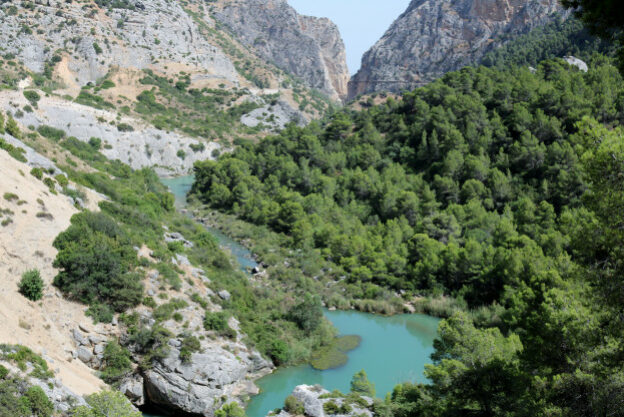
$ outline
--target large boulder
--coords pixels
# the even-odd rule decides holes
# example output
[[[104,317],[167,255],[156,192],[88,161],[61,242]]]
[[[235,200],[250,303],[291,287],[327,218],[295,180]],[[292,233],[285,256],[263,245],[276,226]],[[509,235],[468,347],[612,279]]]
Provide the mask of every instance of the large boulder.
[[[144,374],[144,383],[146,402],[173,411],[212,417],[217,409],[222,405],[222,401],[240,398],[257,393],[257,389],[249,379],[269,372],[273,365],[264,359],[255,351],[249,351],[243,344],[230,344],[228,351],[215,342],[204,348],[203,352],[193,354],[189,363],[183,363],[179,357],[180,351],[175,347],[171,347],[168,357],[161,361],[154,363],[153,367]],[[233,353],[229,349],[238,353]]]
[[[355,417],[372,417],[373,413],[367,407],[363,407],[361,404],[347,401],[345,397],[340,394],[336,395],[327,395],[331,393],[319,385],[299,385],[292,391],[292,396],[302,403],[306,417],[327,417],[332,416]],[[330,414],[325,411],[324,405],[329,402],[333,402],[340,408],[346,401],[349,405],[350,411],[346,414]],[[292,415],[283,409],[277,414],[270,413],[269,416],[288,417]],[[372,399],[368,397],[360,397],[370,407],[372,404]]]

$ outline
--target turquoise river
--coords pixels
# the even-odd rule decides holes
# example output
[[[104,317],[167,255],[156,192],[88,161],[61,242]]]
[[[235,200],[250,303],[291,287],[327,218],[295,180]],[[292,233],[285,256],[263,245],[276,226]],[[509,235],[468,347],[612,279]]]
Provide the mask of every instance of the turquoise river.
[[[341,335],[359,335],[362,339],[360,346],[348,353],[349,361],[340,368],[322,371],[317,370],[308,365],[294,367],[282,368],[256,382],[262,393],[251,398],[246,411],[249,417],[265,417],[269,411],[282,406],[286,397],[291,393],[295,386],[302,384],[319,384],[330,390],[338,390],[348,393],[351,377],[362,368],[366,371],[370,380],[375,384],[377,396],[383,398],[396,384],[407,381],[416,382],[425,382],[424,367],[433,351],[433,344],[439,320],[428,316],[415,314],[386,317],[352,311],[325,311],[326,318],[334,324]],[[239,244],[218,231],[210,229],[215,234],[223,248],[229,250],[243,268],[255,266],[255,262],[250,252]],[[184,205],[185,197],[192,183],[192,176],[172,179],[163,179],[163,183],[168,186],[175,195],[178,204]]]

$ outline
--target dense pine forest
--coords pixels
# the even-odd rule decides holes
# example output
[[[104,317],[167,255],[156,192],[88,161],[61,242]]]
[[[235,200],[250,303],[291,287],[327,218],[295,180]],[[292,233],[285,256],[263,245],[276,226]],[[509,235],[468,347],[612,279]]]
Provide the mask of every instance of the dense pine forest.
[[[197,163],[194,193],[212,207],[287,236],[288,247],[317,253],[333,265],[333,275],[346,277],[350,297],[372,298],[384,288],[414,295],[449,295],[464,302],[466,309],[487,306],[490,314],[479,321],[459,312],[441,324],[433,365],[426,370],[432,385],[397,387],[391,399],[377,406],[383,415],[621,415],[623,382],[620,308],[623,294],[617,278],[621,268],[624,151],[619,126],[624,119],[622,77],[607,57],[595,55],[586,74],[558,59],[542,62],[534,73],[523,66],[505,70],[468,68],[452,73],[427,86],[360,111],[343,110],[333,115],[327,124],[314,123],[304,128],[291,126],[280,134],[255,144],[246,143],[216,162]]]

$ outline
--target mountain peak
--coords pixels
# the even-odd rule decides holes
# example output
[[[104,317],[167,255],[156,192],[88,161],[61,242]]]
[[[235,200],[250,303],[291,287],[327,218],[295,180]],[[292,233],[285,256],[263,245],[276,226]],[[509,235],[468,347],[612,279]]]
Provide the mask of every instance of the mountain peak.
[[[391,26],[381,39],[363,56],[361,70],[354,76],[349,85],[349,99],[361,94],[384,90],[398,92],[426,84],[446,73],[474,63],[488,51],[503,44],[506,37],[523,33],[550,20],[563,10],[557,0],[413,0],[405,11]]]

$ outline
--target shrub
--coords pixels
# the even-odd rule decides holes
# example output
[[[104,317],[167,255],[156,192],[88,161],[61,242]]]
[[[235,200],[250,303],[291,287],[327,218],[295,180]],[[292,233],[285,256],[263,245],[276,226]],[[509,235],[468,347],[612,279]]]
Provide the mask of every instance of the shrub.
[[[43,179],[43,183],[49,188],[50,192],[55,193],[55,183],[53,179],[48,177],[47,177]]]
[[[292,395],[289,395],[285,400],[284,405],[284,409],[291,414],[298,415],[303,415],[305,411],[304,406],[302,402]]]
[[[182,343],[179,356],[183,363],[188,363],[191,358],[193,353],[199,351],[201,347],[199,340],[195,336],[187,335],[182,341]]]
[[[40,180],[43,178],[43,172],[41,168],[36,167],[31,169],[30,174],[36,178]]]
[[[140,303],[143,298],[143,289],[140,276],[132,271],[137,261],[137,256],[129,239],[113,219],[104,213],[94,213],[86,211],[73,216],[70,227],[56,238],[53,244],[59,251],[53,265],[60,270],[53,283],[67,296],[90,305],[98,303],[107,305],[115,311],[121,312]]]
[[[123,132],[130,132],[134,131],[134,128],[130,125],[126,123],[119,123],[117,126],[118,131]]]
[[[92,318],[95,323],[111,323],[114,315],[113,312],[109,306],[104,304],[98,303],[93,303],[88,309],[85,314],[86,315]]]
[[[142,414],[134,408],[130,402],[121,392],[115,391],[106,391],[90,395],[86,399],[88,406],[80,406],[74,409],[70,413],[72,417],[101,417],[105,416],[126,417],[142,417]]]
[[[3,379],[4,379],[8,376],[9,372],[7,368],[2,365],[0,365],[0,380]]]
[[[112,341],[106,344],[103,354],[103,364],[101,374],[102,380],[109,384],[114,384],[118,382],[127,375],[132,372],[132,364],[129,351],[123,347],[116,341]]]
[[[31,90],[27,90],[23,92],[24,97],[34,106],[36,107],[37,103],[40,99],[41,98],[39,94],[35,91]]]
[[[16,194],[12,193],[4,193],[3,198],[8,201],[10,202],[12,201],[19,200],[19,198]]]
[[[198,152],[202,152],[205,150],[205,146],[204,143],[200,142],[196,144],[194,143],[190,144],[189,146],[191,149],[192,150],[197,153]]]
[[[340,407],[332,400],[323,404],[323,408],[325,412],[326,413],[332,415],[339,414],[340,410]]]
[[[5,128],[7,133],[16,138],[19,139],[21,138],[21,132],[17,124],[17,123],[10,115],[6,123],[6,128]]]
[[[20,281],[18,285],[19,289],[19,292],[27,298],[32,301],[38,301],[43,297],[43,293],[44,283],[42,279],[38,270],[34,269],[28,271],[23,274]]]
[[[204,329],[209,330],[215,331],[219,335],[225,337],[232,338],[236,337],[236,332],[234,329],[230,328],[227,322],[228,317],[225,312],[206,312],[204,320]]]
[[[159,322],[166,321],[172,318],[175,311],[188,306],[188,305],[184,300],[176,299],[172,299],[170,302],[159,306],[154,310],[153,315],[154,319]]]
[[[39,417],[50,417],[54,411],[54,405],[48,398],[42,388],[34,386],[27,389],[23,396],[19,399],[24,408],[30,411],[27,415],[33,415]]]
[[[103,51],[101,47],[100,47],[98,43],[94,42],[93,45],[93,47],[97,55],[101,54]]]
[[[148,307],[152,308],[156,308],[157,306],[157,305],[153,298],[148,296],[143,299],[142,304]]]
[[[66,133],[64,130],[45,125],[41,125],[37,128],[37,132],[41,135],[49,139],[57,142],[66,137]]]
[[[69,183],[68,179],[65,175],[61,174],[60,174],[55,177],[55,178],[58,184],[62,187],[67,187],[67,186]]]
[[[115,87],[115,83],[110,80],[104,80],[100,86],[98,87],[103,90]]]
[[[88,142],[91,147],[96,150],[100,150],[102,145],[102,140],[99,138],[95,137],[91,137]]]
[[[245,417],[245,411],[235,402],[231,402],[233,403],[226,404],[220,409],[215,412],[215,417]]]

